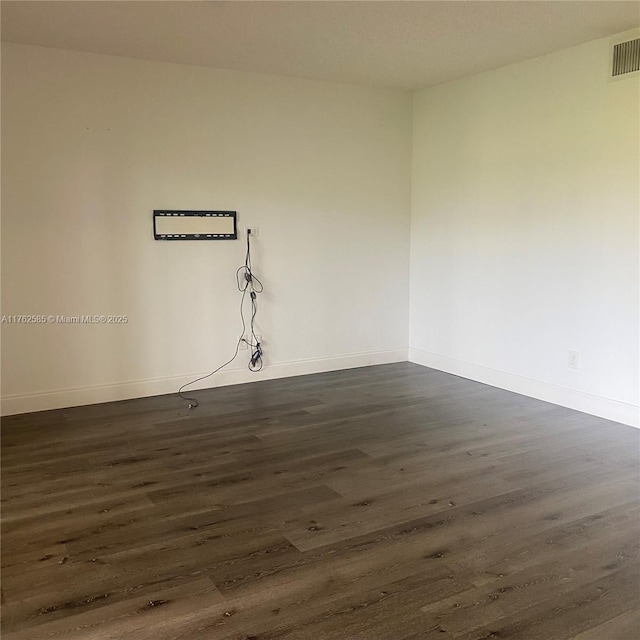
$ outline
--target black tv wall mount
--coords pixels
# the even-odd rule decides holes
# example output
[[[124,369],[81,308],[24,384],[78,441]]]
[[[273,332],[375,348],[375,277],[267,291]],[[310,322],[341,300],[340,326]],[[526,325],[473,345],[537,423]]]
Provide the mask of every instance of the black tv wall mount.
[[[153,210],[153,219],[154,239],[159,240],[230,240],[237,239],[237,211],[203,211],[181,210]]]

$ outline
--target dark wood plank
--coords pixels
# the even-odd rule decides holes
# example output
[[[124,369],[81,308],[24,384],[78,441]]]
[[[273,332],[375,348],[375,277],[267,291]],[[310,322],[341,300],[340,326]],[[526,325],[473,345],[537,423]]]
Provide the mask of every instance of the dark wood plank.
[[[638,430],[411,364],[403,363],[200,391],[201,406],[192,412],[174,395],[7,417],[2,420],[2,621],[3,639],[79,640],[134,637],[138,640],[366,640],[491,639],[535,640],[623,640],[640,637],[640,583]]]

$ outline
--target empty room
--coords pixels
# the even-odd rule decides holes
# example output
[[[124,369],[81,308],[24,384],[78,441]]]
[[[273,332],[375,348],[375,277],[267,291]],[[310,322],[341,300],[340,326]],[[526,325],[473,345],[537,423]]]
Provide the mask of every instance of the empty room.
[[[2,639],[24,640],[637,640],[640,632],[640,3],[623,1],[57,1],[1,1],[1,179]]]

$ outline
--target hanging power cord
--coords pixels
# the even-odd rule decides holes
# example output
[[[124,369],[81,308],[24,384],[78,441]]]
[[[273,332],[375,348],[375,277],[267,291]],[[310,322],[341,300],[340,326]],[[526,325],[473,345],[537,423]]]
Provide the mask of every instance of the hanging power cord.
[[[255,330],[255,319],[257,312],[257,295],[263,292],[263,283],[253,274],[251,263],[250,240],[251,234],[247,232],[247,248],[245,260],[245,264],[237,270],[236,277],[238,288],[244,294],[249,293],[251,304],[250,329],[249,340],[244,340],[251,349],[251,354],[248,368],[252,371],[256,372],[261,370],[263,365],[262,358],[262,348]]]
[[[252,273],[251,261],[250,230],[247,230],[247,246],[244,264],[236,271],[236,280],[238,289],[242,294],[240,305],[240,314],[242,325],[242,333],[236,344],[235,351],[232,358],[208,374],[193,380],[181,386],[177,393],[181,398],[189,403],[189,409],[194,409],[200,405],[197,399],[183,394],[185,388],[212,376],[233,362],[237,358],[242,342],[246,343],[251,350],[250,359],[248,365],[249,370],[255,372],[260,371],[263,366],[262,356],[263,352],[261,344],[255,331],[255,319],[257,312],[257,296],[263,292],[263,283]],[[248,292],[251,303],[251,313],[249,325],[249,339],[245,338],[246,324],[244,313],[244,302]]]

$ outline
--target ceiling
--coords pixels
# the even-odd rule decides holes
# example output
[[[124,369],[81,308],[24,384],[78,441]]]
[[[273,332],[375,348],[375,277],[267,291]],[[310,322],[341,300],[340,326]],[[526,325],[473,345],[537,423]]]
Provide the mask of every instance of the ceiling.
[[[46,1],[2,0],[2,41],[37,45],[145,59],[369,85],[386,86],[412,90],[468,76],[640,26],[640,3],[611,1],[393,1],[197,1]]]

